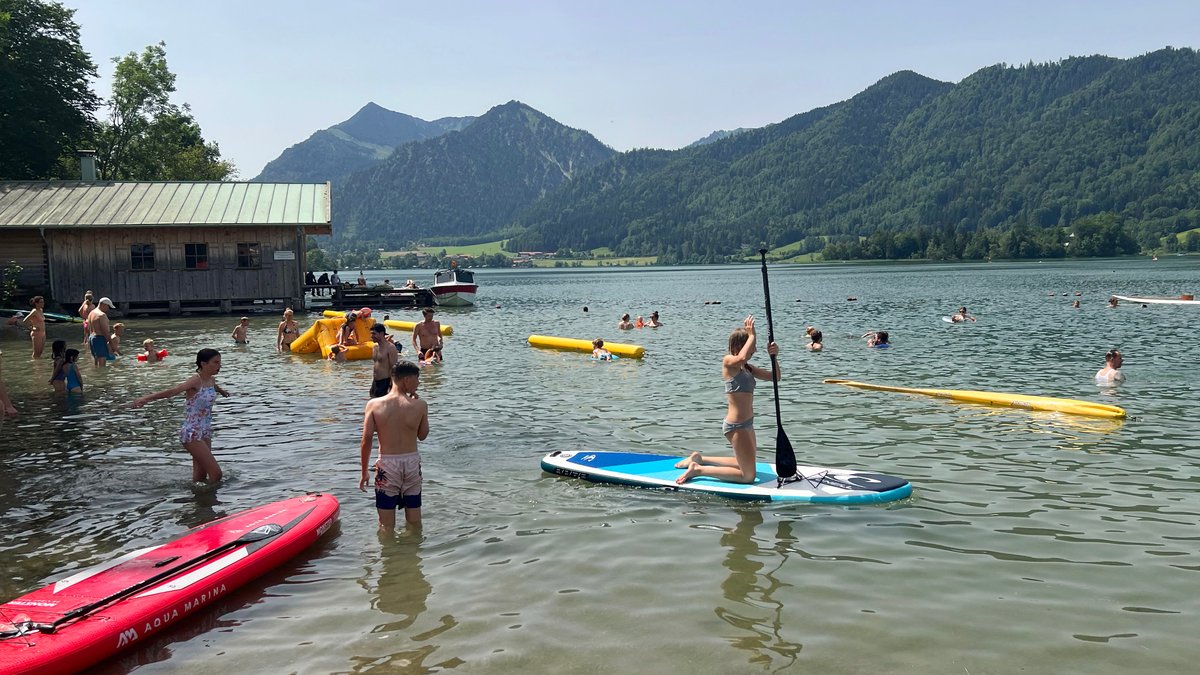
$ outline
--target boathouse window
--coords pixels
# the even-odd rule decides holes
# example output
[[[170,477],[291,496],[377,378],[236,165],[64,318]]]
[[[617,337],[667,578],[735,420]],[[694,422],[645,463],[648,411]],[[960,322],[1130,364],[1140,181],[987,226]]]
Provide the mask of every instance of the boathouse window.
[[[206,243],[189,243],[184,245],[184,265],[185,269],[194,270],[204,270],[208,269],[208,248]]]
[[[133,271],[152,271],[156,269],[155,260],[155,248],[154,244],[132,244],[130,247],[130,269]]]
[[[252,243],[237,243],[237,269],[261,269],[261,263],[260,246],[258,242]]]

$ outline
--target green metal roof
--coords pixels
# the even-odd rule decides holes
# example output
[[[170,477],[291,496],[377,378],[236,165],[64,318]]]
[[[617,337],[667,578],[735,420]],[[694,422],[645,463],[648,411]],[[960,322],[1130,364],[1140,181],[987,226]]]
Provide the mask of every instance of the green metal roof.
[[[0,229],[31,228],[89,228],[116,227],[278,225],[307,226],[328,230],[331,222],[329,184],[222,182],[146,182],[68,181],[31,182],[0,181]]]

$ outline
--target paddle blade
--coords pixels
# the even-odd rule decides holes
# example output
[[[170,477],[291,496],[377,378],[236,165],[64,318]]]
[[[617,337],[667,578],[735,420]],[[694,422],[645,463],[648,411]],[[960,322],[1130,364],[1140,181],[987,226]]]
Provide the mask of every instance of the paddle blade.
[[[797,468],[795,453],[790,442],[781,425],[777,430],[776,449],[776,472],[782,478],[790,478],[796,474]]]

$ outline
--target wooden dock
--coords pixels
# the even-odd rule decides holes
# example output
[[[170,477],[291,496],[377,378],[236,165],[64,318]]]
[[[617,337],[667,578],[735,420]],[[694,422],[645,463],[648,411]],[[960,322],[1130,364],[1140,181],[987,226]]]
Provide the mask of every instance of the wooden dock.
[[[380,308],[432,307],[436,305],[435,297],[429,288],[396,288],[392,289],[351,286],[345,285],[338,287],[327,285],[305,285],[305,291],[332,290],[331,295],[322,296],[314,295],[308,297],[307,309],[357,309],[361,307]]]

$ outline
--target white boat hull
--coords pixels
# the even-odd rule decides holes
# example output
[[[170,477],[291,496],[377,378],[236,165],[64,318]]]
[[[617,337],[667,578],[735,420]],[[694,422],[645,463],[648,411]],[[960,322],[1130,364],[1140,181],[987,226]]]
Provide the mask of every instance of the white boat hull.
[[[1200,305],[1200,300],[1188,300],[1177,298],[1147,297],[1125,296],[1116,295],[1114,297],[1123,302],[1142,304],[1159,304],[1182,305]]]
[[[470,306],[474,304],[477,287],[472,286],[468,288],[461,284],[457,284],[451,287],[441,287],[435,286],[431,289],[439,306]]]

